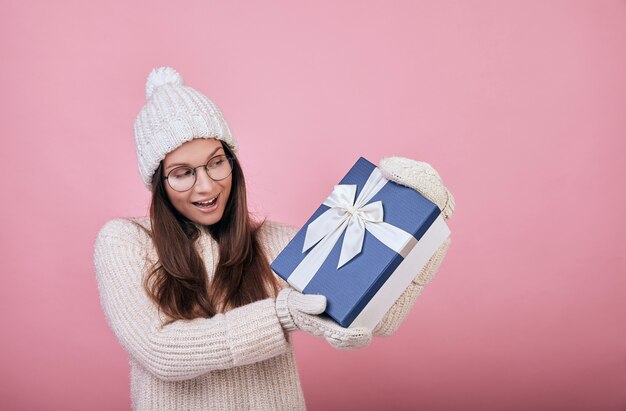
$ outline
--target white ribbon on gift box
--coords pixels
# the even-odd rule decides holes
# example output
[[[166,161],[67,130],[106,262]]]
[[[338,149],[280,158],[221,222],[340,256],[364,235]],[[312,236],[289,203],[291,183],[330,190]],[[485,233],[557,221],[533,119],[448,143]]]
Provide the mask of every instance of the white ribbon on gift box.
[[[397,227],[383,221],[384,214],[382,202],[378,201],[368,204],[366,203],[386,185],[388,181],[376,167],[371,173],[355,201],[357,185],[336,185],[331,193],[323,204],[331,207],[308,225],[303,248],[303,253],[313,247],[288,278],[288,282],[301,292],[315,275],[330,253],[344,231],[345,233],[337,269],[343,266],[361,252],[366,230],[388,247],[405,258],[418,241],[411,234]]]

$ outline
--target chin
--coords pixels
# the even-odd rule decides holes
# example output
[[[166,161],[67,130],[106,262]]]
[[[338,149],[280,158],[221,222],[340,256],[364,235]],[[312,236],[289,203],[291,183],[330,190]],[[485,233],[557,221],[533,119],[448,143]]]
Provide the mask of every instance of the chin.
[[[217,212],[210,215],[203,216],[203,215],[200,216],[194,215],[193,218],[189,218],[193,221],[198,224],[209,226],[214,224],[220,221],[223,215],[223,211],[222,210],[218,210]]]

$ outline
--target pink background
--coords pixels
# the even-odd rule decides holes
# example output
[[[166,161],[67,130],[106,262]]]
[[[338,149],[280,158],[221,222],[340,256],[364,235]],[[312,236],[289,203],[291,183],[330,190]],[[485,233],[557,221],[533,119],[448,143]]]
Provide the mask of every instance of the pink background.
[[[296,333],[295,350],[309,409],[379,409],[385,407],[437,410],[624,410],[626,406],[626,333],[625,192],[626,160],[626,5],[625,1],[461,2],[368,1],[265,2],[185,1],[3,1],[0,6],[0,108],[2,199],[0,318],[0,408],[4,410],[121,410],[130,408],[127,356],[107,326],[98,298],[92,259],[95,234],[109,218],[147,213],[149,195],[138,177],[132,129],[135,116],[145,101],[143,85],[152,66],[173,65],[190,85],[204,92],[221,107],[241,146],[240,155],[248,181],[252,204],[258,215],[300,226],[359,155],[376,163],[382,156],[399,155],[430,162],[456,197],[457,211],[450,223],[454,241],[440,272],[424,291],[403,327],[393,337],[376,339],[367,349],[341,352],[305,333]]]

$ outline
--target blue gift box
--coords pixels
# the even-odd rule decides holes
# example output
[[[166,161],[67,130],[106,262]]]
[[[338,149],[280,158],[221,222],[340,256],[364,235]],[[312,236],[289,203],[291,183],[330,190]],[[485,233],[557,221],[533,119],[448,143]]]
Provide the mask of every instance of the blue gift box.
[[[273,270],[296,289],[306,294],[321,294],[327,296],[327,307],[325,313],[343,327],[365,326],[373,329],[450,233],[438,207],[415,190],[385,179],[375,165],[361,156],[323,203],[270,265]]]

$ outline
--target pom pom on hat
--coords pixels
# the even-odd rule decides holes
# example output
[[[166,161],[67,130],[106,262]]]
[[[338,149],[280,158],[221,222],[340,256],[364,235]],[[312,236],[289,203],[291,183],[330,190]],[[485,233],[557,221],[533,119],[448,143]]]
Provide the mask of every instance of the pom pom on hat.
[[[147,99],[150,99],[156,89],[166,84],[173,84],[181,86],[183,85],[183,79],[181,75],[174,69],[170,67],[160,67],[152,70],[149,75],[146,84],[146,89],[145,91]]]

